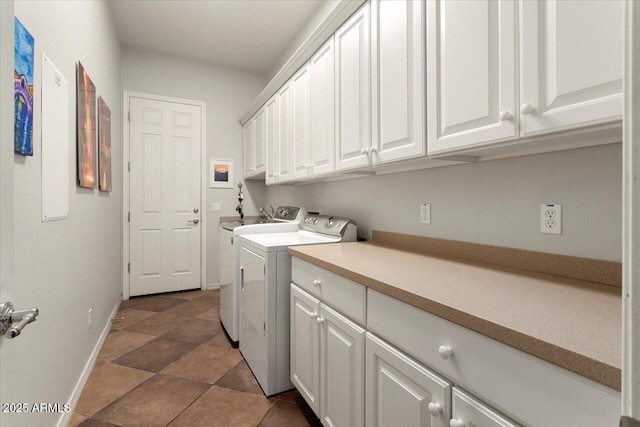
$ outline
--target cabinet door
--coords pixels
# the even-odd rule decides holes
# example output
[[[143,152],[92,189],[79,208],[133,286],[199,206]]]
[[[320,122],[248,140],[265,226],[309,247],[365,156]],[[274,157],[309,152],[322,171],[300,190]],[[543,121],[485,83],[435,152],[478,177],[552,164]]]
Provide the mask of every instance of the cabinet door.
[[[255,123],[252,117],[245,125],[243,129],[243,137],[244,145],[243,143],[244,155],[244,176],[246,177],[252,175],[255,169],[255,152],[254,154],[255,147],[254,143],[255,129]]]
[[[343,170],[370,165],[369,152],[371,145],[370,65],[370,29],[369,2],[362,7],[335,33],[335,47],[336,51],[335,62],[336,120],[336,170]]]
[[[311,142],[310,140],[312,171],[314,177],[335,171],[335,117],[334,54],[335,56],[333,35],[314,55],[310,60],[311,82]]]
[[[320,327],[316,320],[320,311],[320,301],[291,283],[290,304],[290,366],[291,380],[316,415],[319,416],[320,410],[319,398],[320,394],[320,362],[319,333]]]
[[[367,427],[392,427],[396,426],[417,427],[448,427],[451,411],[451,384],[436,375],[372,334],[367,332],[366,343],[366,412]]]
[[[594,1],[561,1],[521,2],[521,81],[521,100],[523,112],[521,119],[521,135],[527,135],[606,122],[620,119],[622,112],[622,88],[624,41],[623,37],[624,21],[624,2],[616,0]]]
[[[445,152],[513,138],[517,136],[518,122],[516,78],[516,9],[514,0],[495,1],[491,0],[456,1],[452,0],[436,0],[427,2],[427,80],[428,150],[429,154]]]
[[[292,109],[291,80],[282,87],[278,93],[278,138],[279,168],[275,174],[278,182],[283,182],[291,180],[292,176],[291,170],[292,146]]]
[[[426,153],[425,123],[424,60],[425,27],[424,22],[424,2],[411,0],[373,0],[371,4],[372,25],[371,23],[372,43],[371,67],[372,75],[372,131],[373,149],[371,157],[372,164],[420,156]]]
[[[278,111],[278,106],[277,102],[278,98],[277,93],[266,103],[264,108],[266,113],[266,131],[265,129],[266,139],[265,143],[266,149],[266,172],[265,181],[267,185],[274,184],[276,181],[276,174],[279,169],[278,133],[279,118]]]
[[[323,424],[328,427],[364,427],[364,368],[365,330],[330,308],[321,303],[321,361],[321,381],[320,418]]]
[[[264,153],[265,149],[266,125],[266,111],[263,107],[256,115],[254,119],[255,126],[253,142],[254,144],[254,159],[253,163],[254,169],[254,174],[262,173],[265,169],[265,158]]]
[[[310,157],[310,68],[308,62],[294,75],[291,81],[292,89],[292,130],[293,138],[292,142],[293,156],[292,169],[293,179],[298,179],[308,177],[311,168]]]
[[[450,427],[517,427],[518,425],[502,416],[454,386],[452,402],[453,401],[452,419],[450,423]]]

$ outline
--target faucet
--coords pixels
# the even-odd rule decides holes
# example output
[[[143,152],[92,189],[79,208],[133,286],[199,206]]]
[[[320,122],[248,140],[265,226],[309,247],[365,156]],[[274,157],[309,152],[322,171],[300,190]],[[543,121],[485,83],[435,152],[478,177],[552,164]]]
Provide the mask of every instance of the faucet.
[[[270,205],[268,205],[269,212],[268,212],[262,207],[259,208],[259,211],[266,216],[269,220],[273,220],[275,212],[274,208]]]

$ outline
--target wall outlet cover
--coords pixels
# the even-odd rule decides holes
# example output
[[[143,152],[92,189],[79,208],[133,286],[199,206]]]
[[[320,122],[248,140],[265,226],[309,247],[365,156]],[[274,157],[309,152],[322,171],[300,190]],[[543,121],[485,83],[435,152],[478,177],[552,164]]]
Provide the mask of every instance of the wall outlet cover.
[[[431,214],[430,203],[424,203],[420,205],[420,223],[423,224],[431,224]]]
[[[212,202],[211,209],[212,212],[220,212],[221,210],[221,203],[219,202]]]
[[[549,203],[540,205],[540,232],[547,234],[562,234],[562,204],[555,204]]]

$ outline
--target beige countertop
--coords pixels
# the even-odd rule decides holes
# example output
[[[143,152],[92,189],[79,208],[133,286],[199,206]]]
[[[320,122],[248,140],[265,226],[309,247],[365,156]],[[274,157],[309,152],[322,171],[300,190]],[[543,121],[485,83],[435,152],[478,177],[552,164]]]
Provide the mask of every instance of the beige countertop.
[[[580,280],[443,256],[414,253],[366,243],[340,243],[292,247],[288,250],[292,255],[407,303],[432,313],[617,390],[621,389],[621,289]]]

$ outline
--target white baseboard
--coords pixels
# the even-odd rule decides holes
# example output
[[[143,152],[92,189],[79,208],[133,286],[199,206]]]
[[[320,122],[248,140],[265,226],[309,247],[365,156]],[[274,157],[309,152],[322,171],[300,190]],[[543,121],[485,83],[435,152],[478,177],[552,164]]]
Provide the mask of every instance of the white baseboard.
[[[99,339],[95,346],[73,391],[68,401],[71,405],[71,412],[61,414],[61,415],[56,427],[66,427],[70,421],[82,392],[89,378],[101,349],[111,329],[112,320],[116,315],[121,302],[118,302],[115,306],[110,315]]]
[[[210,283],[212,284],[207,284],[205,287],[206,290],[211,290],[220,289],[220,283]]]

